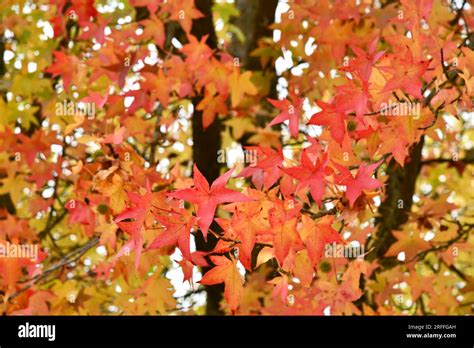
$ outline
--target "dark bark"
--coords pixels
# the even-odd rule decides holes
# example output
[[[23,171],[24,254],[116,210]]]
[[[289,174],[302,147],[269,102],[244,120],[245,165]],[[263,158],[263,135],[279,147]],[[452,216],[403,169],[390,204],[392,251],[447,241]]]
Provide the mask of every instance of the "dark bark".
[[[0,50],[1,56],[0,63],[0,77],[4,77],[3,76],[6,72],[6,68],[5,63],[3,59],[3,55],[5,50],[5,46],[3,32],[0,37]]]
[[[230,48],[230,52],[233,56],[238,57],[243,67],[248,70],[261,70],[259,58],[250,55],[251,52],[258,47],[258,40],[263,37],[272,37],[272,31],[269,27],[274,21],[275,12],[278,2],[277,0],[256,0],[252,1],[246,0],[237,0],[235,4],[236,8],[240,11],[240,16],[236,18],[233,22],[243,33],[245,37],[244,42],[240,42],[234,35]]]
[[[264,75],[270,76],[271,79],[270,90],[267,98],[277,99],[277,95],[276,90],[277,78],[273,64],[269,64],[263,70],[258,57],[251,56],[252,51],[258,48],[258,41],[264,37],[272,37],[272,30],[269,26],[274,22],[275,12],[279,0],[257,0],[253,1],[245,0],[237,0],[235,4],[241,15],[231,22],[241,30],[245,38],[243,42],[239,41],[235,35],[229,47],[229,52],[234,56],[239,58],[241,66],[246,70],[257,71],[262,71]],[[251,132],[245,132],[241,139],[237,139],[243,146],[252,145],[247,141],[255,134]],[[255,120],[257,125],[262,128],[266,126],[268,118],[257,115]],[[272,108],[270,104],[264,102],[262,106],[270,111]],[[274,129],[281,128],[278,124]]]
[[[408,214],[411,210],[417,177],[418,177],[422,164],[422,150],[424,142],[423,136],[420,141],[411,149],[409,156],[409,162],[402,168],[394,159],[389,163],[387,173],[389,177],[386,188],[386,198],[381,204],[378,210],[379,215],[376,219],[377,232],[374,239],[370,240],[368,244],[368,250],[374,249],[366,256],[368,260],[380,259],[380,263],[382,267],[388,266],[396,260],[395,258],[383,258],[389,248],[396,240],[391,232],[400,228],[408,219]]]
[[[371,275],[372,279],[379,271],[391,268],[398,264],[396,257],[384,257],[389,248],[396,240],[392,233],[393,230],[398,230],[408,219],[408,214],[411,210],[413,202],[413,195],[415,191],[416,182],[422,166],[422,150],[424,143],[424,137],[421,137],[420,141],[412,148],[409,154],[409,162],[402,168],[393,158],[389,164],[387,171],[388,178],[386,189],[386,197],[379,207],[375,223],[377,229],[376,234],[367,241],[366,246],[368,253],[366,257],[369,262],[378,260],[380,267]],[[364,292],[363,296],[354,303],[361,309],[364,302],[375,309],[375,305],[366,292]],[[360,283],[360,287],[364,290],[366,283],[366,279],[361,276]]]
[[[277,0],[258,0],[254,1],[248,0],[239,0],[236,5],[242,13],[242,20],[238,20],[236,25],[240,27],[248,39],[242,44],[233,41],[232,46],[236,49],[234,53],[240,58],[243,68],[251,70],[259,70],[259,60],[249,56],[250,52],[257,47],[258,38],[271,35],[271,31],[266,27],[273,21]],[[220,176],[221,167],[217,160],[218,152],[221,147],[221,138],[222,124],[220,119],[216,118],[212,124],[205,130],[202,125],[203,113],[195,108],[192,119],[193,153],[193,161],[205,177],[210,183]],[[207,36],[206,42],[209,47],[216,50],[218,46],[212,15],[212,0],[195,0],[196,7],[204,16],[193,21],[191,34],[199,40],[203,37]],[[223,313],[220,307],[224,288],[223,284],[209,286],[205,286],[207,296],[206,315],[222,315]],[[217,243],[217,238],[209,233],[206,241],[201,233],[197,233],[195,237],[196,249],[200,251],[212,251]],[[185,34],[176,22],[166,23],[166,45],[169,46],[173,37],[177,37],[181,42],[185,42]],[[136,8],[137,18],[141,20],[149,16],[148,9],[144,8]],[[195,107],[204,97],[199,95],[191,99]],[[219,232],[218,225],[214,223],[210,226],[213,231]],[[203,273],[207,272],[211,267],[202,268]]]
[[[193,145],[193,161],[208,181],[211,183],[220,175],[220,165],[217,160],[218,151],[221,147],[221,133],[222,125],[218,116],[211,125],[205,130],[202,125],[203,112],[196,109],[196,105],[200,102],[203,96],[198,96],[193,99],[194,111],[192,119]],[[194,20],[191,32],[198,40],[207,35],[207,45],[213,49],[217,49],[217,41],[212,16],[212,0],[198,0],[195,7],[205,16],[198,19]],[[224,288],[223,284],[205,286],[207,295],[206,310],[206,315],[222,315],[223,313],[220,307]],[[209,251],[213,250],[217,242],[217,238],[209,233],[206,241],[201,233],[195,234],[196,249],[202,251]],[[211,229],[218,232],[218,227],[214,222],[211,227]],[[211,267],[204,267],[201,272],[206,273]]]
[[[243,0],[237,0],[235,5],[241,14],[231,22],[240,29],[244,35],[245,40],[241,43],[235,35],[233,38],[229,50],[232,55],[239,58],[241,66],[246,70],[257,71],[262,70],[259,59],[260,58],[251,56],[251,52],[258,47],[258,41],[264,37],[272,37],[272,30],[269,26],[274,22],[275,12],[279,0],[257,0],[253,1]],[[271,74],[272,80],[268,97],[276,99],[276,84],[277,80],[275,72],[274,65],[270,64],[265,69],[267,74]],[[253,268],[256,264],[258,255],[262,247],[256,246],[252,253],[251,264]],[[247,140],[255,133],[246,132],[239,141],[243,146],[250,145]],[[267,120],[264,118],[260,119],[257,117],[256,121],[259,126],[264,127]]]
[[[218,152],[221,146],[221,122],[217,116],[214,122],[205,130],[202,125],[202,120],[203,112],[195,109],[192,120],[193,138],[193,158],[195,163],[206,178],[210,182],[214,181],[220,174],[220,166],[217,160]],[[212,0],[200,0],[195,2],[197,8],[205,17],[194,20],[191,32],[199,41],[204,36],[208,35],[206,43],[211,49],[217,49],[217,40],[211,13],[212,4]],[[192,99],[195,107],[203,97],[198,96]]]
[[[237,0],[236,5],[242,14],[234,23],[242,30],[246,38],[244,44],[234,40],[231,45],[230,52],[239,58],[243,68],[247,70],[260,70],[260,65],[258,59],[249,56],[249,53],[257,47],[258,40],[262,37],[272,35],[268,25],[273,22],[275,10],[277,4],[277,0],[261,1]],[[202,112],[195,109],[192,121],[193,137],[193,156],[194,162],[209,182],[215,180],[220,174],[221,167],[217,160],[218,151],[221,147],[221,137],[222,125],[220,119],[216,118],[205,131],[202,126]],[[200,12],[205,15],[201,18],[193,21],[192,34],[199,39],[208,34],[207,43],[212,49],[217,49],[217,40],[212,19],[212,0],[197,0],[196,6]],[[211,315],[222,315],[219,304],[222,299],[223,285],[206,286],[207,298],[206,314]],[[196,246],[198,250],[209,251],[215,247],[217,240],[213,235],[208,235],[208,241],[204,240],[203,236],[199,232],[196,236]],[[219,232],[219,227],[215,223],[210,227],[215,231]],[[193,104],[197,105],[202,97],[193,98]],[[209,268],[205,268],[202,272],[206,272]]]
[[[253,1],[245,0],[237,0],[235,4],[241,15],[231,22],[240,29],[244,35],[245,40],[241,43],[235,35],[233,38],[229,50],[232,55],[239,58],[240,64],[245,70],[258,71],[262,70],[259,58],[251,56],[252,51],[258,47],[258,42],[261,38],[268,37],[272,37],[272,30],[269,26],[274,22],[275,12],[279,0],[257,0]],[[276,99],[276,87],[277,79],[273,63],[269,64],[265,69],[264,74],[270,74],[272,79],[269,93],[267,97]],[[261,246],[256,246],[252,253],[251,263],[252,267],[255,267]],[[248,140],[254,133],[246,132],[239,141],[243,146],[248,145]],[[267,119],[257,117],[256,122],[260,127],[264,127]]]
[[[422,151],[424,143],[424,137],[421,137],[420,141],[412,148],[408,156],[409,161],[402,169],[393,159],[389,165],[387,172],[389,178],[387,182],[386,197],[382,203],[378,210],[378,216],[375,221],[377,229],[375,237],[369,240],[367,244],[367,249],[369,253],[366,258],[370,261],[378,259],[381,267],[378,270],[388,269],[398,264],[396,257],[384,257],[389,248],[396,240],[392,233],[393,230],[398,230],[408,221],[408,214],[411,210],[416,183],[421,167],[425,164],[449,162],[452,160],[439,159],[426,161],[422,161]],[[431,99],[433,95],[424,100],[424,105],[429,105]],[[383,5],[384,6],[394,1],[386,1]],[[441,49],[441,60],[443,61],[443,52]],[[367,299],[365,294],[361,302]],[[461,13],[465,3],[465,1],[461,8]],[[460,12],[458,12],[456,17],[460,16]],[[446,74],[447,80],[451,78]],[[363,278],[360,282],[364,283]]]
[[[220,166],[217,160],[217,153],[221,146],[221,130],[222,126],[218,117],[207,129],[203,129],[202,122],[203,113],[195,108],[194,109],[192,120],[193,154],[193,160],[208,182],[214,181],[220,174]],[[204,16],[200,18],[193,20],[191,34],[199,40],[203,37],[207,35],[206,44],[213,49],[217,49],[217,38],[215,33],[212,15],[212,0],[195,0],[196,7]],[[223,284],[209,286],[205,286],[207,298],[206,305],[206,315],[220,315],[224,313],[220,310],[220,302],[223,296]],[[174,37],[183,43],[186,41],[186,35],[177,21],[170,21],[165,24],[166,36],[165,46],[168,50],[172,50],[171,41]],[[209,233],[206,241],[201,233],[195,234],[196,249],[200,251],[209,251],[213,250],[217,242],[217,238]],[[148,18],[150,14],[146,7],[136,7],[136,21]],[[194,107],[202,100],[202,95],[198,95],[191,99]],[[213,231],[218,231],[218,227],[215,223],[210,226]],[[204,267],[201,272],[205,273],[213,267]]]

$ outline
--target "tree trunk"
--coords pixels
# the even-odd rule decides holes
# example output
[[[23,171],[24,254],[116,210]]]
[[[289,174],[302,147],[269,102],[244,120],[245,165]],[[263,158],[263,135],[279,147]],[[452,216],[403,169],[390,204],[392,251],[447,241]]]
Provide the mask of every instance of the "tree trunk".
[[[249,56],[250,52],[257,47],[258,40],[262,37],[272,35],[268,25],[273,22],[277,0],[238,0],[236,6],[241,12],[241,17],[234,23],[242,30],[246,37],[245,43],[241,43],[235,40],[232,43],[231,52],[240,59],[244,68],[250,70],[259,70],[259,60]],[[193,150],[193,161],[210,184],[220,175],[221,166],[217,160],[218,152],[221,148],[221,138],[222,124],[218,116],[207,129],[203,129],[202,122],[203,112],[196,109],[203,96],[197,96],[192,99],[194,107],[192,122]],[[213,22],[212,11],[213,0],[195,0],[196,7],[204,16],[193,21],[191,34],[199,40],[207,35],[206,43],[212,49],[218,48],[216,35]],[[224,314],[220,308],[224,288],[223,284],[205,286],[207,296],[206,309],[206,315],[220,315]],[[201,233],[197,233],[195,237],[196,249],[200,251],[208,251],[213,250],[217,242],[217,238],[209,233],[206,241]],[[170,24],[166,27],[167,35],[167,43],[169,44],[173,36],[184,38],[184,32],[175,25]],[[145,7],[136,8],[137,12],[137,18],[142,19],[146,18],[150,15]],[[215,222],[210,226],[213,231],[219,232],[219,226]],[[206,267],[201,270],[205,273],[212,267]]]
[[[252,1],[246,0],[237,0],[235,4],[236,8],[240,11],[240,16],[233,20],[233,24],[237,26],[244,34],[245,40],[241,42],[234,36],[231,44],[229,50],[232,55],[239,58],[242,66],[247,70],[261,70],[260,62],[258,57],[249,56],[251,52],[258,47],[258,40],[264,37],[272,37],[272,31],[269,27],[274,21],[275,12],[278,2],[277,0],[256,0]]]
[[[221,147],[221,135],[222,125],[220,120],[217,116],[213,123],[205,130],[202,125],[203,112],[196,109],[196,105],[202,100],[202,96],[198,96],[192,99],[194,107],[194,111],[192,119],[193,145],[193,161],[205,177],[210,184],[220,175],[220,165],[217,160],[218,152]],[[197,0],[196,7],[204,16],[193,21],[191,33],[199,40],[204,36],[208,35],[206,43],[211,49],[217,49],[217,40],[214,28],[212,13],[212,0]],[[222,315],[223,313],[220,307],[224,288],[223,284],[205,285],[207,298],[206,305],[206,315]],[[217,242],[217,238],[209,233],[206,241],[201,233],[195,234],[196,249],[200,251],[208,251],[213,250]],[[211,226],[211,230],[218,231],[218,225],[214,222]],[[212,267],[204,267],[201,272],[205,273]]]
[[[389,177],[386,189],[386,198],[381,204],[378,210],[379,215],[376,219],[377,232],[374,239],[368,241],[368,250],[374,249],[367,256],[368,260],[380,259],[380,263],[382,267],[389,267],[395,260],[395,258],[383,258],[389,248],[396,240],[391,231],[399,229],[408,219],[408,214],[411,210],[417,177],[418,177],[421,167],[422,150],[424,143],[423,136],[418,143],[411,149],[409,156],[409,162],[402,168],[394,159],[389,163],[387,173]]]
[[[270,26],[274,21],[276,8],[279,0],[257,0],[253,1],[245,0],[236,0],[235,6],[241,14],[231,22],[240,29],[244,35],[245,40],[241,43],[235,35],[232,39],[231,45],[229,47],[229,52],[234,56],[239,58],[241,66],[246,70],[257,71],[262,70],[259,59],[250,55],[252,51],[258,47],[258,42],[261,38],[268,37],[272,37],[272,30]],[[268,97],[276,99],[276,86],[277,80],[275,70],[273,64],[266,66],[266,73],[272,74],[272,80]],[[250,145],[247,140],[255,133],[246,132],[239,141],[243,146]],[[251,263],[252,267],[256,264],[260,247],[257,246],[252,253]],[[257,115],[256,121],[259,126],[264,127],[267,120],[266,118],[259,119]]]
[[[230,52],[239,58],[243,67],[248,70],[260,70],[259,60],[248,54],[257,47],[258,40],[262,37],[272,35],[268,25],[273,22],[277,0],[266,1],[262,0],[255,1],[243,0],[237,0],[236,7],[240,10],[241,14],[234,24],[242,30],[246,39],[242,44],[234,38],[231,45]],[[220,175],[220,165],[217,160],[218,152],[221,147],[221,137],[222,125],[220,119],[216,118],[205,131],[202,126],[202,112],[195,109],[192,120],[193,138],[193,156],[194,162],[210,183]],[[217,41],[212,18],[212,0],[197,0],[196,5],[197,9],[205,16],[193,21],[192,33],[198,40],[208,34],[207,43],[210,48],[217,49]],[[221,315],[220,303],[224,289],[223,284],[211,286],[206,286],[207,298],[206,315]],[[196,249],[203,251],[209,251],[215,247],[217,240],[213,235],[208,235],[208,241],[204,240],[203,236],[199,232],[196,236]],[[202,97],[193,98],[194,107],[198,104]],[[210,227],[215,231],[219,231],[218,225],[214,223]],[[210,268],[204,268],[204,274]]]

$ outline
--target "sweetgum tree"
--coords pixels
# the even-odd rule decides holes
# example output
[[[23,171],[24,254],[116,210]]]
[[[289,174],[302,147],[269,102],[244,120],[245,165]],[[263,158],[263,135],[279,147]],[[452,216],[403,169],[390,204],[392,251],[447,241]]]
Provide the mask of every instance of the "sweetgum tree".
[[[379,1],[311,0],[278,1],[142,0],[3,0],[0,6],[0,200],[0,308],[3,314],[244,314],[330,315],[472,314],[474,297],[473,238],[473,164],[474,10],[467,1],[425,0]],[[22,246],[37,248],[37,258],[12,254]]]

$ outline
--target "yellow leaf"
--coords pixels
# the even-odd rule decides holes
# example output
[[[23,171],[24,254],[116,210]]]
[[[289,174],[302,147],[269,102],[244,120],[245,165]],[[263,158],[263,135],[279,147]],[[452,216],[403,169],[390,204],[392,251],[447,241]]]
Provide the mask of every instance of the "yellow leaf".
[[[113,224],[104,224],[99,226],[95,228],[95,232],[101,233],[100,240],[100,244],[103,245],[107,245],[114,249],[115,249],[116,243],[116,231],[118,227],[116,224],[112,223]]]
[[[239,105],[243,98],[244,94],[256,95],[258,91],[257,90],[250,80],[252,74],[249,70],[241,75],[238,70],[234,70],[233,74],[230,78],[230,82],[229,82],[231,89],[231,104],[233,108]]]

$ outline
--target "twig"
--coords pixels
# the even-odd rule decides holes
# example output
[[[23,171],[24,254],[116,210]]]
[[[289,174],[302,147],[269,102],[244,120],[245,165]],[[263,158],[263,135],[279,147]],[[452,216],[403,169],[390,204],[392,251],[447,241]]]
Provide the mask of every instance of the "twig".
[[[316,213],[311,211],[307,209],[301,209],[301,212],[311,215],[311,216],[313,219],[317,219],[327,215],[335,215],[337,212],[338,211],[336,207],[333,207],[332,209],[320,211]]]
[[[37,275],[26,281],[27,285],[10,296],[9,297],[9,301],[17,297],[29,288],[47,278],[50,274],[59,269],[63,267],[80,259],[85,253],[96,245],[97,245],[99,241],[99,237],[95,237],[80,247],[65,256],[58,262],[52,265],[41,273]]]

